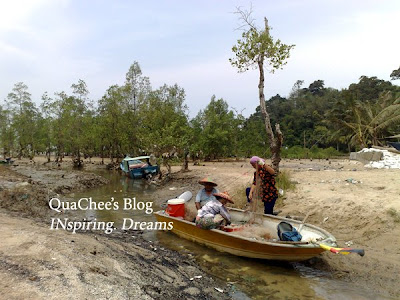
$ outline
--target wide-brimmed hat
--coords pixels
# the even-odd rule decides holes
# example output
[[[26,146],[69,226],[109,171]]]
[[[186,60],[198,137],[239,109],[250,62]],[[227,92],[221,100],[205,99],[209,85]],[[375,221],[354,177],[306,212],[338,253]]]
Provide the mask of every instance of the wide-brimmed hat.
[[[219,197],[223,198],[227,200],[231,203],[234,203],[231,197],[228,193],[229,192],[221,192],[220,193],[216,193],[212,194],[218,199],[218,197]]]
[[[214,180],[215,179],[213,179],[210,177],[206,177],[202,179],[197,183],[204,185],[208,183],[209,184],[214,185],[212,186],[217,186],[217,185]]]

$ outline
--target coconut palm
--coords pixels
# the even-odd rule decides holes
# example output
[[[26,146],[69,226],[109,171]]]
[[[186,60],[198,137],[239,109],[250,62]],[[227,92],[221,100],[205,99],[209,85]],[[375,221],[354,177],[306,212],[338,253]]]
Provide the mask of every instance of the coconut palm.
[[[389,91],[381,94],[379,98],[375,101],[369,101],[363,102],[358,100],[350,99],[338,101],[336,107],[330,111],[327,115],[329,123],[333,123],[336,129],[334,133],[337,136],[345,137],[351,146],[364,148],[369,145],[382,145],[380,139],[400,129],[400,94]]]

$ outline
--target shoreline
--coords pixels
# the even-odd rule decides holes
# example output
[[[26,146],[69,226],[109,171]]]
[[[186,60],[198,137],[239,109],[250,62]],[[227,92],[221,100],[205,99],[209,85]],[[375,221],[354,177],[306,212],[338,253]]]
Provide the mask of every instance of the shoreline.
[[[1,261],[0,266],[0,291],[11,299],[57,299],[61,297],[80,299],[88,298],[127,299],[177,299],[183,297],[187,299],[231,299],[228,295],[229,287],[223,282],[205,273],[197,264],[194,258],[189,255],[164,248],[155,240],[149,241],[142,237],[144,230],[117,230],[110,234],[106,234],[100,231],[79,231],[74,234],[66,230],[49,230],[48,218],[54,217],[54,213],[43,201],[44,194],[42,190],[51,188],[53,192],[61,186],[67,191],[81,190],[81,176],[76,176],[76,184],[70,182],[68,190],[65,183],[58,183],[50,179],[45,184],[35,181],[35,176],[28,177],[0,166],[0,186],[4,186],[5,180],[10,184],[0,190],[2,197],[0,203],[0,225],[2,229],[0,236],[2,242],[0,246]],[[35,200],[34,205],[41,205],[40,209],[21,210],[22,206],[17,206],[6,202],[4,196],[9,197],[8,201],[14,201],[21,195],[28,195],[23,201]],[[104,184],[106,180],[100,180],[96,175],[88,173],[90,178],[95,178],[97,184]],[[32,170],[29,166],[19,166],[17,171]],[[69,175],[76,174],[73,170],[64,172]],[[201,276],[201,280],[190,280],[195,276]],[[224,290],[224,293],[218,292],[215,287]],[[30,180],[29,184],[22,184]]]
[[[292,160],[284,160],[281,164],[282,170],[290,170],[292,181],[297,182],[295,191],[285,192],[282,203],[278,208],[282,210],[281,216],[292,215],[303,216],[314,208],[316,213],[311,213],[306,222],[326,229],[336,237],[340,247],[346,247],[346,243],[351,242],[353,248],[364,248],[366,252],[365,257],[337,255],[325,253],[302,264],[320,270],[327,271],[337,278],[348,281],[362,288],[379,291],[385,297],[400,297],[400,289],[397,285],[397,272],[400,268],[398,260],[399,241],[392,238],[400,235],[400,224],[387,213],[391,208],[400,211],[400,204],[393,197],[400,195],[400,190],[396,183],[400,170],[376,170],[366,169],[359,163],[341,159],[328,161]],[[0,193],[6,194],[12,200],[25,201],[24,195],[28,195],[35,205],[43,205],[43,197],[47,196],[50,187],[60,192],[70,192],[75,189],[84,189],[106,183],[95,176],[91,177],[95,183],[81,177],[68,167],[59,169],[43,171],[52,173],[57,180],[48,179],[46,183],[38,182],[37,177],[41,180],[47,176],[30,177],[14,173],[13,168],[20,172],[27,172],[32,168],[29,164],[11,168],[7,174],[0,175]],[[195,191],[200,187],[197,182],[200,177],[210,175],[214,176],[220,184],[221,190],[233,190],[239,186],[245,186],[250,180],[252,169],[244,162],[207,162],[200,166],[190,166],[190,172],[177,172],[180,167],[173,167],[173,173],[168,183],[158,187],[154,194],[155,199],[166,199],[173,198],[182,191],[188,190]],[[98,232],[89,234],[83,233],[72,235],[67,232],[61,234],[64,240],[78,239],[85,245],[84,239],[89,239],[88,245],[96,242],[109,243],[110,247],[120,248],[139,241],[130,251],[139,251],[136,246],[154,254],[154,248],[162,249],[162,246],[149,243],[141,237],[140,231],[129,231],[129,234],[120,233],[107,235]],[[7,228],[7,223],[29,222],[37,234],[42,225],[41,218],[49,215],[37,207],[21,212],[21,206],[9,204],[9,208],[0,203],[4,231],[2,239],[10,239],[16,243],[10,232],[17,232],[17,228]],[[213,289],[204,294],[201,286],[197,284],[194,290],[188,281],[181,287],[169,291],[169,297],[189,288],[187,296],[196,298],[202,295],[207,299],[228,297],[228,293],[220,293]],[[194,273],[183,273],[190,277],[195,273],[213,280],[210,276],[205,274],[196,262],[191,258],[190,268]],[[3,258],[7,258],[8,264],[12,264],[9,252],[12,245],[0,247]],[[23,276],[19,280],[21,285],[37,285],[36,281]],[[164,249],[172,260],[183,255],[172,250]],[[39,234],[43,239],[56,237],[46,230]],[[122,256],[115,260],[120,265],[126,257]],[[223,282],[218,283],[223,290],[229,290]],[[173,286],[169,277],[163,284]],[[169,267],[168,272],[181,266]],[[0,273],[9,274],[1,267]],[[112,269],[107,269],[107,275],[112,274]],[[358,183],[348,182],[349,177]],[[159,266],[148,264],[156,270]],[[98,273],[105,277],[101,268]],[[70,183],[74,176],[76,184]],[[27,183],[31,192],[27,193]],[[92,164],[89,171],[95,169]],[[112,255],[105,260],[113,259]],[[156,261],[158,256],[152,256]],[[76,261],[77,269],[80,263]],[[28,263],[27,270],[31,267]]]

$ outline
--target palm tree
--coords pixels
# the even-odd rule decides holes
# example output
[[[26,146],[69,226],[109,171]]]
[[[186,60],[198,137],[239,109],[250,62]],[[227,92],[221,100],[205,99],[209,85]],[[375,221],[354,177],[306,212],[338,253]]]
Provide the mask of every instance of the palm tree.
[[[336,130],[334,133],[337,137],[346,137],[350,145],[357,148],[362,148],[371,145],[382,145],[380,139],[395,132],[400,127],[400,94],[388,91],[381,94],[376,101],[368,101],[364,102],[352,99],[343,99],[337,102],[337,105],[327,115],[328,118],[327,122],[332,124]]]

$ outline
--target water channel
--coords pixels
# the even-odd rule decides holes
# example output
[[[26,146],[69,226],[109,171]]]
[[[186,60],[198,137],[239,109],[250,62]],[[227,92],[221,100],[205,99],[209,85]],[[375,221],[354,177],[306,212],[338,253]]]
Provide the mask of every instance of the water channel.
[[[157,240],[165,247],[183,253],[191,253],[204,271],[215,277],[219,278],[233,286],[236,291],[231,296],[235,299],[331,299],[339,300],[344,299],[364,300],[389,299],[354,286],[350,283],[332,278],[330,274],[316,270],[299,263],[289,263],[275,262],[237,257],[229,254],[219,252],[214,250],[180,238],[170,232],[156,231],[145,231],[143,237],[149,240]],[[75,200],[90,197],[95,201],[109,201],[112,196],[119,202],[122,208],[123,197],[134,198],[142,202],[153,202],[154,211],[160,210],[160,203],[167,199],[154,199],[153,195],[157,187],[142,180],[132,180],[116,172],[102,172],[101,175],[109,179],[110,183],[106,185],[89,191],[72,194],[68,197]],[[115,211],[97,211],[94,217],[99,221],[113,221],[118,229],[122,224],[123,218],[131,218],[136,221],[142,221],[151,222],[156,220],[152,214],[146,214],[144,210],[124,210],[120,209]]]

